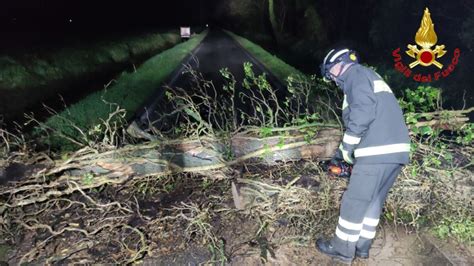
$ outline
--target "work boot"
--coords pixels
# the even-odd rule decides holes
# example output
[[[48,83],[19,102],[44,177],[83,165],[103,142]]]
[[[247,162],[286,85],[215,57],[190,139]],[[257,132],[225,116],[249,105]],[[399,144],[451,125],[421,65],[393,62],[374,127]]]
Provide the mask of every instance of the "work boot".
[[[368,248],[367,250],[362,250],[356,249],[355,253],[355,257],[357,257],[363,259],[368,259],[369,257],[369,252]]]
[[[370,239],[368,239],[360,238],[356,246],[355,256],[363,259],[367,259],[369,256],[369,250],[372,244],[372,240]]]
[[[352,257],[348,257],[341,254],[337,251],[334,248],[331,244],[330,241],[319,238],[316,242],[316,248],[322,253],[331,257],[339,260],[345,263],[351,263],[353,259]]]

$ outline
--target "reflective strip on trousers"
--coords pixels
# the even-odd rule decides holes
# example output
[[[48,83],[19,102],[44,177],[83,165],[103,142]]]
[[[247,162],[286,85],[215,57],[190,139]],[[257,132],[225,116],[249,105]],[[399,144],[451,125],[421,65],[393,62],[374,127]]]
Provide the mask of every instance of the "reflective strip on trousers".
[[[339,222],[338,220],[339,225],[347,229],[352,230],[361,230],[363,228],[363,224],[361,222],[360,224],[354,223],[348,221],[343,219],[344,218],[339,217]]]
[[[336,236],[341,239],[345,241],[353,242],[357,242],[359,238],[359,234],[355,235],[348,234],[343,232],[338,228],[336,228]]]
[[[377,146],[362,148],[356,149],[354,152],[354,156],[357,157],[380,155],[396,153],[403,152],[409,152],[410,150],[410,144],[406,143],[401,143],[399,144],[394,144]]]
[[[363,221],[364,226],[365,225],[372,226],[377,226],[379,222],[379,219],[376,219],[365,217]]]
[[[375,237],[376,233],[375,231],[370,231],[362,229],[360,232],[360,237],[363,237],[369,239],[373,239]]]

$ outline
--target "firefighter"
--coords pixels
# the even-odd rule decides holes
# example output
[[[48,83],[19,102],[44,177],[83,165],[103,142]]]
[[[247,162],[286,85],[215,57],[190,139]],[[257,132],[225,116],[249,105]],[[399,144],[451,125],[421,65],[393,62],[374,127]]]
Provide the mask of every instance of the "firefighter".
[[[345,48],[331,50],[326,56],[321,66],[322,77],[327,81],[334,81],[344,94],[342,113],[345,130],[342,142],[335,156],[340,158],[353,165],[352,173],[347,189],[343,194],[340,209],[340,214],[333,238],[326,240],[320,237],[316,242],[316,246],[319,251],[331,257],[350,263],[355,257],[368,258],[371,245],[376,234],[376,230],[386,197],[396,178],[399,174],[403,166],[409,162],[410,140],[407,127],[404,121],[403,114],[397,101],[390,88],[375,71],[358,63],[358,56],[355,51]]]

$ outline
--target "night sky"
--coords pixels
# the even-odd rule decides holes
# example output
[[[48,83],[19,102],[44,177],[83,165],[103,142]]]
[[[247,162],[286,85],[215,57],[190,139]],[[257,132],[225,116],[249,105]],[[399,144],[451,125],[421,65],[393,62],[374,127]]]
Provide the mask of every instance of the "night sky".
[[[285,43],[276,45],[268,17],[267,1],[185,0],[162,1],[138,0],[133,1],[113,0],[2,0],[0,4],[0,33],[2,37],[0,44],[0,53],[22,52],[33,47],[45,46],[50,47],[67,47],[69,40],[92,42],[96,39],[115,39],[115,37],[128,36],[143,32],[158,32],[173,29],[177,30],[180,25],[202,26],[206,24],[221,26],[254,41],[269,51],[289,54],[285,60],[289,63],[311,72],[328,46],[339,43],[349,44],[360,52],[363,59],[376,61],[390,56],[391,51],[397,47],[404,47],[409,43],[413,43],[425,7],[429,6],[434,20],[436,33],[440,36],[439,41],[450,49],[460,47],[463,52],[463,58],[467,58],[466,53],[471,51],[472,47],[465,47],[468,42],[459,38],[468,23],[464,25],[474,5],[468,0],[451,1],[433,0],[407,1],[389,1],[385,2],[373,0],[358,1],[342,0],[287,1],[275,0],[281,6],[285,2],[286,22]],[[318,13],[320,22],[304,22],[308,17],[306,12],[312,5]],[[315,27],[303,34],[306,28],[318,23],[322,26],[319,32]],[[297,58],[297,54],[302,51],[309,51],[309,56],[303,53]],[[247,10],[236,10],[237,3]],[[328,37],[320,42],[317,35]],[[264,11],[251,12],[261,6]],[[311,66],[305,69],[305,64]],[[304,62],[308,57],[310,61]]]
[[[203,25],[207,23],[222,24],[223,21],[215,22],[217,5],[225,0],[184,0],[162,1],[139,0],[131,1],[115,0],[3,0],[0,4],[0,33],[7,34],[3,41],[11,41],[16,38],[23,39],[41,34],[56,39],[79,33],[90,35],[114,32],[146,31],[174,27],[181,25]],[[354,40],[365,43],[368,39],[371,24],[380,11],[376,7],[381,5],[374,0],[358,1],[336,0],[316,0],[318,11],[324,22],[328,37],[335,41],[342,40]],[[441,36],[457,35],[459,31],[459,25],[463,20],[465,9],[459,9],[459,5],[440,4],[440,0],[424,1],[414,1],[411,6],[417,6],[417,12],[403,12],[393,18],[398,31],[392,34],[400,35],[399,39],[405,43],[412,40],[418,26],[424,6],[429,5],[436,18],[436,29]],[[239,29],[224,23],[226,27],[239,33]],[[401,34],[401,30],[411,34]],[[454,30],[452,25],[458,25]],[[222,19],[227,19],[225,14]]]
[[[135,27],[163,27],[180,24],[200,24],[205,23],[214,6],[214,0],[191,0],[157,1],[138,0],[132,1],[88,0],[12,0],[1,2],[0,11],[1,31],[35,30],[50,31],[76,30],[93,31],[109,30],[118,31]]]
[[[398,47],[403,50],[409,44],[413,44],[425,8],[429,6],[439,43],[447,46],[448,54],[439,60],[442,64],[449,64],[455,48],[460,48],[461,57],[455,73],[444,80],[434,84],[450,92],[447,96],[451,96],[449,105],[458,106],[467,90],[468,103],[474,102],[472,86],[474,82],[474,65],[470,62],[474,61],[474,0],[447,1],[443,0],[389,0],[385,1],[369,0],[362,1],[340,0],[275,0],[274,14],[277,22],[271,22],[267,0],[179,0],[163,1],[137,0],[133,1],[113,0],[2,0],[0,4],[0,55],[7,55],[26,65],[37,57],[48,58],[48,52],[70,47],[82,47],[103,41],[119,42],[141,34],[174,31],[178,34],[179,26],[191,26],[193,32],[204,30],[206,24],[227,29],[252,41],[289,64],[309,74],[319,73],[318,67],[328,48],[335,45],[343,45],[357,50],[363,63],[378,67],[383,71],[393,71],[392,51]],[[419,86],[400,76],[394,75],[393,84],[401,88]],[[417,69],[423,73],[432,69]]]
[[[87,0],[2,0],[0,6],[0,33],[2,37],[0,44],[0,53],[16,53],[23,50],[28,50],[32,47],[54,47],[58,48],[69,45],[69,43],[81,40],[93,41],[97,39],[121,37],[139,33],[155,32],[164,30],[175,29],[181,25],[204,25],[209,22],[213,9],[215,0],[191,0],[155,1],[137,0],[133,1]]]

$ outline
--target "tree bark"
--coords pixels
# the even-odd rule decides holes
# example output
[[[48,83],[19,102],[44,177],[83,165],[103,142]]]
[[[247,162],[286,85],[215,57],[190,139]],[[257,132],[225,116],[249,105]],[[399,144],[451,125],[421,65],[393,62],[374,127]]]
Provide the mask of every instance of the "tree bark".
[[[248,135],[235,135],[228,141],[203,137],[199,139],[179,140],[164,142],[158,141],[143,145],[122,148],[106,154],[96,154],[82,159],[72,172],[73,175],[81,175],[85,173],[103,174],[109,171],[107,165],[122,166],[129,166],[134,176],[157,175],[169,173],[209,171],[227,167],[248,161],[257,161],[264,164],[274,164],[279,161],[291,161],[303,159],[327,159],[331,158],[340,141],[340,131],[336,129],[320,129],[315,136],[308,140],[308,136],[295,131],[281,131],[278,135],[264,138]],[[97,163],[106,164],[105,168]]]
[[[275,11],[275,5],[274,0],[268,0],[269,19],[270,19],[271,24],[273,32],[273,34],[277,43],[277,47],[281,42],[281,39],[279,30],[278,29],[278,25],[276,16]]]
[[[0,187],[0,197],[7,197],[11,199],[5,206],[10,208],[24,206],[46,201],[50,199],[65,196],[76,192],[100,187],[106,185],[117,185],[124,184],[134,178],[150,176],[159,176],[179,173],[192,172],[215,177],[218,171],[226,170],[235,165],[251,161],[264,164],[274,164],[279,161],[283,162],[304,159],[327,159],[331,158],[341,139],[340,129],[319,129],[312,138],[293,129],[276,131],[280,135],[262,138],[245,134],[236,135],[227,141],[219,139],[204,137],[197,139],[186,139],[167,141],[156,141],[138,145],[128,146],[118,149],[100,153],[89,148],[81,149],[65,160],[57,160],[53,164],[37,170],[29,176],[23,177],[21,181],[13,186]]]

